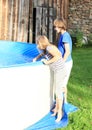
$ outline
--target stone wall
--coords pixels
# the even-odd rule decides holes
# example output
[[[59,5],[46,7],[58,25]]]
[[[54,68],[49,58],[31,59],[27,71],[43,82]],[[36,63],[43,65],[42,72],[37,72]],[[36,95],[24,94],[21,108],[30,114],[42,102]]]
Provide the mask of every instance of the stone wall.
[[[84,35],[84,36],[88,36],[91,32],[92,35],[92,0],[70,0],[69,7],[68,23],[68,27],[70,31],[71,29],[73,30],[78,29],[82,31]]]

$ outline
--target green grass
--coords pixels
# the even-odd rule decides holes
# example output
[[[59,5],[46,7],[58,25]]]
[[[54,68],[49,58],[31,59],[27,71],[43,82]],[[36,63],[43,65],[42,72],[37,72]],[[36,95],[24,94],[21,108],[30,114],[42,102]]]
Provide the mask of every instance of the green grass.
[[[66,127],[58,129],[56,130],[92,130],[92,47],[84,47],[80,48],[73,48],[73,60],[74,62],[70,78],[68,85],[68,102],[69,102],[78,107],[80,109],[76,112],[72,113],[68,115],[69,121],[68,125]]]

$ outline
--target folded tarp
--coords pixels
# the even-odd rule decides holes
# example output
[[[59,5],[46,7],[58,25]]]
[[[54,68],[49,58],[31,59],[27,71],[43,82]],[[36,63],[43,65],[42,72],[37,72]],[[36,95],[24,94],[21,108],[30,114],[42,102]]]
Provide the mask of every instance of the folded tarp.
[[[64,113],[63,117],[60,122],[56,123],[58,122],[55,122],[56,117],[50,115],[53,113],[51,111],[44,117],[36,123],[32,125],[25,129],[26,130],[54,130],[58,128],[62,128],[67,126],[68,122],[68,115],[69,113],[77,111],[79,109],[77,107],[69,103],[65,103],[67,104],[64,104],[64,108],[62,109],[64,109]]]

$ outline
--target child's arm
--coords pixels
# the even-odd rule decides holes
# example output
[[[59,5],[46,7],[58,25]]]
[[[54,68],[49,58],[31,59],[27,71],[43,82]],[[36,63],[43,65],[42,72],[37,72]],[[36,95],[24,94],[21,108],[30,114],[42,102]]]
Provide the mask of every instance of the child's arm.
[[[36,56],[33,60],[34,63],[36,61],[44,55],[42,52],[41,55],[40,53],[37,57]]]
[[[65,52],[64,57],[63,58],[65,62],[66,60],[70,54],[70,50],[69,45],[68,43],[63,44],[65,45]]]
[[[50,50],[47,51],[53,56],[50,60],[42,59],[42,62],[45,64],[50,64],[57,61],[61,56],[61,54],[57,47],[53,46],[52,47]]]
[[[39,48],[39,45],[37,45],[37,49],[40,54],[32,60],[34,61],[32,62],[35,62],[36,61],[44,55],[44,51]]]

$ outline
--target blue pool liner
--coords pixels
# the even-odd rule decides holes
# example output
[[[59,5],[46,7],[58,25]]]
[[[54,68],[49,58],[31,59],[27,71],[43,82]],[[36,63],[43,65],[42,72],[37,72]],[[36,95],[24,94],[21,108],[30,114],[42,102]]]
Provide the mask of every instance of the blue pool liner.
[[[0,40],[0,68],[9,67],[19,66],[34,65],[32,66],[37,65],[41,65],[42,63],[40,60],[40,59],[36,62],[33,63],[32,60],[33,62],[33,58],[35,58],[39,53],[36,46],[37,46],[36,44],[28,43],[16,42],[8,41],[4,41]]]

